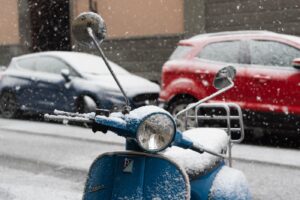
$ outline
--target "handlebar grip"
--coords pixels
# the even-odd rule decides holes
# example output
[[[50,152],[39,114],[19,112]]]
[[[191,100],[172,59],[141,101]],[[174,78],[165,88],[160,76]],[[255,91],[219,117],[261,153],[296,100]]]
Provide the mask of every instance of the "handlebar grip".
[[[99,124],[94,121],[92,125],[92,131],[95,133],[98,131],[105,133],[107,133],[107,132],[109,128],[108,126]]]

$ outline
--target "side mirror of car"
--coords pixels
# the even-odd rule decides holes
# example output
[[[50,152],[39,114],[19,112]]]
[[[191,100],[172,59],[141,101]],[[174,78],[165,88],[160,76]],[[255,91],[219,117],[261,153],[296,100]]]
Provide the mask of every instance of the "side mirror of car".
[[[84,12],[74,19],[72,26],[72,32],[74,37],[77,42],[85,46],[89,46],[93,45],[93,41],[91,38],[89,31],[91,31],[98,43],[99,44],[105,39],[107,30],[106,31],[106,26],[104,21],[101,16],[95,13],[91,12]]]
[[[292,62],[292,66],[297,69],[300,69],[300,58],[295,58]]]
[[[215,88],[219,90],[227,87],[233,84],[233,82],[232,82],[234,79],[236,74],[236,70],[235,68],[231,66],[227,66],[219,70],[216,75],[214,79],[214,80],[213,84]]]
[[[71,81],[70,77],[70,73],[69,69],[62,69],[61,72],[62,77],[64,78],[66,82],[67,82]]]

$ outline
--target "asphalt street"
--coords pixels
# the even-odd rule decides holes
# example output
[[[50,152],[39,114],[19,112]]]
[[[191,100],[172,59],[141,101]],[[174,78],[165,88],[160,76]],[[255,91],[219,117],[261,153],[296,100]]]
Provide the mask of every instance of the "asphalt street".
[[[83,189],[87,171],[93,159],[103,152],[118,150],[123,150],[124,139],[112,133],[103,134],[99,133],[94,134],[90,130],[86,128],[39,122],[35,122],[19,120],[8,120],[0,119],[0,199],[10,200],[13,199],[47,199],[81,199]],[[247,177],[254,199],[300,199],[300,193],[298,188],[300,184],[300,152],[292,149],[283,149],[264,147],[260,147],[252,145],[237,145],[233,147],[234,163],[234,167],[243,171]]]

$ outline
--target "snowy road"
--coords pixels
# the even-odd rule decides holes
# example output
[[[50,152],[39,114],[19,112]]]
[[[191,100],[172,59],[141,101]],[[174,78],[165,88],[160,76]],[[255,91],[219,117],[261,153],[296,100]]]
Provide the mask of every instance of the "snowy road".
[[[102,152],[116,150],[122,150],[124,139],[112,134],[108,134],[104,135],[100,133],[94,134],[88,129],[78,127],[66,126],[37,122],[33,122],[17,120],[8,120],[0,119],[0,199],[10,200],[11,199],[50,199],[81,199],[81,192],[83,189],[84,180],[89,165],[96,156]],[[300,185],[300,162],[297,161],[300,157],[300,152],[293,150],[288,150],[265,148],[247,145],[239,145],[234,148],[236,160],[234,164],[235,167],[244,171],[249,181],[254,199],[300,199],[300,193],[298,189]]]

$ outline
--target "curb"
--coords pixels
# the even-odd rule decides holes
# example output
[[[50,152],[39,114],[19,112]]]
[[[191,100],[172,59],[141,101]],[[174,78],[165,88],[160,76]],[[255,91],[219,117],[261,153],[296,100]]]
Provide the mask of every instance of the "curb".
[[[291,163],[291,158],[285,158],[291,153],[300,158],[300,151],[293,150],[287,149],[280,149],[267,147],[255,146],[239,144],[239,145],[235,146],[233,150],[233,155],[232,157],[234,161],[238,161],[250,163],[257,163],[267,165],[271,165],[281,167],[286,167],[296,169],[300,169],[299,162]],[[86,135],[83,133],[72,135],[72,133],[68,135],[64,134],[56,133],[55,134],[47,132],[42,132],[23,130],[13,128],[9,127],[0,127],[0,130],[18,133],[21,134],[26,134],[31,135],[65,139],[79,141],[85,141],[93,143],[101,144],[101,143],[120,146],[123,146],[125,141],[122,137],[123,141],[120,139],[121,137],[108,133],[102,137],[95,138],[92,134]],[[82,128],[82,130],[76,130],[81,133],[81,131],[91,133],[89,129]],[[253,149],[252,155],[248,152]],[[234,155],[234,152],[238,152],[239,155]],[[273,156],[277,161],[272,161]],[[278,153],[280,153],[282,157],[278,157]],[[256,153],[256,155],[253,155],[253,152]],[[75,168],[74,166],[74,170],[78,170]],[[72,129],[76,127],[71,127]]]

